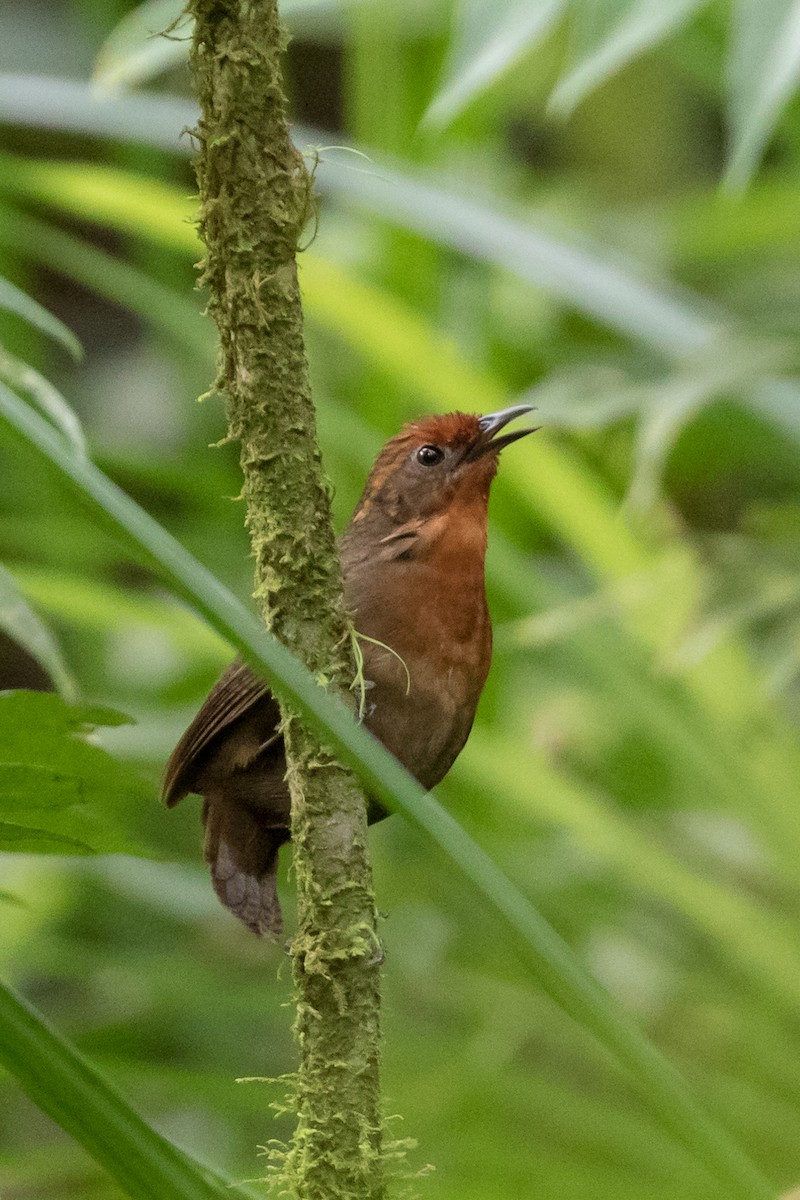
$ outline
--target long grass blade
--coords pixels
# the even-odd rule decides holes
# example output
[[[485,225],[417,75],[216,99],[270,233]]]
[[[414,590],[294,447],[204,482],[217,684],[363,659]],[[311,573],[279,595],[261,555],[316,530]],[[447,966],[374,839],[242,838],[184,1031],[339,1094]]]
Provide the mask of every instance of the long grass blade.
[[[733,137],[725,181],[730,188],[741,191],[748,183],[783,109],[796,89],[800,75],[800,0],[738,0],[734,7],[733,37],[728,69],[730,119]]]
[[[477,406],[497,407],[508,401],[496,382],[487,373],[474,371],[423,322],[388,295],[351,278],[343,269],[310,255],[304,260],[303,273],[307,312],[369,355],[377,364],[403,378],[403,364],[424,361],[433,364],[419,379],[437,405],[450,406],[467,394]],[[516,504],[556,530],[601,580],[617,579],[655,567],[654,554],[622,519],[606,486],[565,448],[542,441],[537,451],[536,487],[532,489],[524,457],[515,455],[503,467],[503,485],[513,488]],[[176,189],[150,181],[140,188],[128,172],[48,163],[29,164],[14,159],[2,185],[82,215],[89,210],[117,230],[143,236],[157,245],[194,256],[199,246],[189,220],[193,206]],[[685,683],[722,731],[721,718],[731,727],[723,740],[734,760],[741,758],[733,728],[743,719],[749,698],[758,694],[744,647],[729,638],[684,676]],[[674,590],[655,597],[649,607],[632,609],[626,618],[634,635],[661,654],[681,621],[691,618],[691,606],[703,587],[703,573],[689,546],[675,547],[669,553],[679,561]],[[753,783],[755,759],[743,765],[742,785],[772,842],[783,857],[796,841],[795,819],[781,791],[767,776]],[[743,356],[727,354],[726,371]],[[746,377],[751,368],[745,353],[742,366]],[[376,313],[385,319],[379,328],[375,323]]]
[[[73,1136],[134,1200],[219,1200],[232,1194],[230,1188],[215,1180],[212,1174],[187,1157],[148,1126],[72,1045],[59,1035],[32,1006],[7,985],[0,983],[0,1062],[12,1073],[28,1096],[63,1129]]]
[[[473,369],[423,321],[385,293],[355,279],[336,265],[309,254],[303,262],[303,280],[308,316],[319,321],[405,383],[413,384],[408,364],[429,363],[417,382],[437,406],[457,406],[466,394],[477,407],[501,407],[508,399],[492,376]],[[525,460],[517,455],[504,464],[503,485],[513,489],[516,504],[556,530],[600,579],[618,579],[656,567],[653,554],[622,519],[607,488],[564,448],[542,440],[537,449],[536,487],[532,489]],[[92,211],[115,229],[144,236],[157,245],[194,256],[199,248],[189,220],[192,204],[175,189],[149,181],[147,187],[135,187],[129,174],[106,168],[82,169],[51,163],[26,164],[14,159],[15,170],[7,175],[9,186],[38,199],[46,199],[73,213]],[[731,727],[717,748],[725,744],[731,762],[742,758],[730,730],[743,714],[728,710],[731,701],[743,702],[756,693],[747,656],[736,642],[728,640],[684,678],[687,688],[693,690],[718,727],[721,713]],[[688,547],[674,549],[680,560],[674,591],[656,595],[647,609],[633,608],[626,618],[634,635],[661,653],[680,619],[689,619],[692,600],[703,586],[703,576]],[[734,773],[740,781],[736,791],[752,798],[752,808],[781,857],[796,843],[795,820],[774,780],[753,780],[753,757]],[[725,372],[743,356],[729,354]],[[752,367],[746,354],[742,366],[746,376]]]
[[[0,378],[19,392],[25,393],[60,431],[76,453],[86,454],[86,443],[81,423],[73,408],[53,384],[32,367],[9,353],[0,346]]]
[[[0,630],[24,647],[49,674],[62,697],[69,702],[77,700],[78,688],[65,662],[59,646],[50,630],[31,606],[16,578],[0,564]]]
[[[9,72],[0,74],[0,119],[3,123],[79,133],[85,136],[114,139],[186,155],[191,152],[190,140],[182,136],[184,130],[195,127],[198,117],[198,108],[191,100],[153,95],[112,96],[100,97],[89,85],[77,81],[45,76]]]
[[[81,239],[31,215],[5,205],[0,207],[0,245],[25,255],[26,259],[39,263],[74,280],[86,288],[128,309],[198,360],[213,363],[215,347],[200,313],[200,305],[184,294],[153,279],[136,267]]]
[[[145,0],[125,14],[106,38],[96,57],[93,77],[96,85],[104,93],[120,90],[148,81],[186,61],[191,41],[193,22],[181,0]]]
[[[194,22],[186,12],[183,0],[145,0],[124,16],[107,37],[97,56],[94,73],[94,81],[104,93],[124,89],[144,83],[186,62]],[[342,10],[360,4],[374,4],[377,0],[281,0],[281,15],[295,34],[307,27],[319,38],[321,22],[339,17],[341,23]]]
[[[78,361],[82,356],[82,347],[76,335],[61,321],[31,297],[4,277],[0,277],[0,308],[14,313],[30,324],[58,342]]]
[[[488,90],[516,63],[545,37],[565,8],[565,0],[540,0],[539,4],[526,0],[505,0],[489,5],[479,0],[462,0],[457,8],[458,23],[442,83],[423,117],[422,125],[439,132],[447,128],[467,106]]]
[[[503,269],[564,300],[611,328],[643,341],[668,354],[682,356],[712,343],[723,317],[706,301],[651,277],[629,258],[615,258],[591,242],[553,233],[503,213],[490,202],[469,199],[434,176],[428,179],[382,161],[379,167],[361,171],[323,168],[316,173],[317,187],[337,200],[398,224],[436,242]],[[133,96],[99,102],[88,87],[66,80],[0,74],[0,118],[10,122],[137,142],[189,154],[189,139],[180,140],[180,131],[197,123],[197,111],[191,103],[171,97]],[[327,139],[318,131],[296,127],[294,139],[299,148],[324,145]]]
[[[302,262],[302,279],[308,315],[346,340],[403,381],[419,389],[438,406],[459,407],[467,394],[475,405],[492,409],[507,403],[507,394],[492,376],[471,368],[443,338],[433,335],[426,324],[389,295],[355,279],[336,264],[308,254]],[[97,220],[118,231],[146,238],[154,245],[195,257],[201,249],[191,220],[193,204],[174,188],[111,168],[25,162],[0,157],[0,188],[52,204],[74,215],[91,212]],[[544,442],[539,444],[536,493],[524,484],[519,490],[526,506],[534,505],[599,573],[619,575],[647,566],[648,557],[631,532],[618,519],[606,488],[576,463],[567,449]],[[419,362],[430,364],[414,378],[409,368]]]
[[[345,765],[355,772],[369,791],[393,809],[400,809],[444,851],[505,921],[541,987],[568,1015],[594,1034],[630,1073],[644,1101],[678,1140],[728,1188],[728,1195],[750,1200],[769,1200],[774,1191],[758,1169],[695,1099],[676,1070],[637,1029],[585,969],[577,956],[527,899],[433,797],[425,793],[377,741],[355,723],[345,707],[323,691],[287,649],[277,642],[213,575],[91,463],[73,458],[52,430],[12,392],[0,385],[0,411],[8,422],[78,490],[93,500],[100,513],[159,565],[164,576],[267,677],[277,693],[321,735]]]
[[[709,0],[674,0],[668,5],[659,0],[624,0],[605,8],[598,21],[598,7],[584,4],[575,6],[573,17],[573,34],[576,45],[573,60],[553,91],[549,104],[552,111],[564,116],[568,116],[584,98],[627,64],[672,34]]]

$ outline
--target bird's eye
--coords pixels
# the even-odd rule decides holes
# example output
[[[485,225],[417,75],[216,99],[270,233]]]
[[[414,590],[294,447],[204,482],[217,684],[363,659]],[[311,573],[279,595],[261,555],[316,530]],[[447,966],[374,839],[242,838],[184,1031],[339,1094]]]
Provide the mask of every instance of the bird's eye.
[[[444,453],[442,449],[433,445],[424,445],[416,451],[416,458],[419,463],[424,466],[433,466],[439,463],[444,457]]]

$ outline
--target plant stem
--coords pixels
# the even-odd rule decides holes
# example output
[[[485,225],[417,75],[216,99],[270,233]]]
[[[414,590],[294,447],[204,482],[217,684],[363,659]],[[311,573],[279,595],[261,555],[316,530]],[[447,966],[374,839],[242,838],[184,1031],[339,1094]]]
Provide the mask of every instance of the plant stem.
[[[289,137],[280,64],[283,41],[275,0],[191,0],[195,29],[191,63],[201,106],[197,168],[201,202],[200,230],[207,249],[203,278],[220,335],[219,390],[226,396],[230,438],[240,441],[248,526],[256,563],[255,595],[268,626],[297,654],[322,683],[345,692],[352,674],[349,627],[341,598],[341,579],[309,385],[295,257],[299,239],[313,208],[310,176]],[[278,1169],[285,1192],[304,1200],[379,1200],[383,1195],[379,1071],[380,1001],[376,916],[367,846],[366,808],[362,791],[309,731],[284,710],[298,906],[298,930],[292,945],[300,1058],[295,1094],[297,1124],[292,1145]]]

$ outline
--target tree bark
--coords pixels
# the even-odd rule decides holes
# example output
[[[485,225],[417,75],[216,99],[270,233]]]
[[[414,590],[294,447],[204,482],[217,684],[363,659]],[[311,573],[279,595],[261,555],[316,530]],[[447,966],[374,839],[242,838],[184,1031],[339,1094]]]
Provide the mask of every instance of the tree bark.
[[[195,26],[191,64],[201,108],[196,166],[200,193],[200,230],[207,249],[202,278],[221,340],[217,389],[226,396],[230,438],[240,441],[248,528],[255,558],[255,596],[268,626],[304,661],[321,683],[346,693],[353,673],[349,622],[341,600],[341,577],[331,518],[328,487],[322,469],[308,375],[295,256],[313,206],[311,179],[289,136],[280,64],[284,41],[274,0],[191,0]],[[379,1077],[380,1003],[380,950],[368,852],[365,798],[353,780],[288,711],[283,713],[292,808],[292,834],[298,898],[298,930],[292,944],[300,1064],[292,1090],[297,1122],[293,1140],[277,1167],[285,1193],[308,1200],[380,1200],[384,1193]]]

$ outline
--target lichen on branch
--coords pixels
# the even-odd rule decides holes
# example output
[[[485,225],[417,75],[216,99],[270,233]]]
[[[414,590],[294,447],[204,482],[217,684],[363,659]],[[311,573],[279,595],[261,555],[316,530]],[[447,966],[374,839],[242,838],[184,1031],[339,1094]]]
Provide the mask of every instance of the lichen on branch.
[[[313,207],[311,179],[289,136],[280,60],[285,45],[274,0],[191,0],[195,24],[191,66],[201,108],[196,166],[200,193],[200,229],[206,248],[202,279],[221,340],[217,388],[226,398],[230,438],[240,442],[246,519],[255,558],[255,597],[268,624],[322,681],[345,692],[353,674],[351,631],[341,598],[341,577],[309,383],[295,255]],[[298,929],[292,945],[300,1063],[294,1086],[297,1131],[280,1168],[282,1191],[305,1200],[379,1200],[384,1194],[379,1072],[381,958],[367,845],[366,804],[358,785],[289,713],[284,713],[298,905]]]

